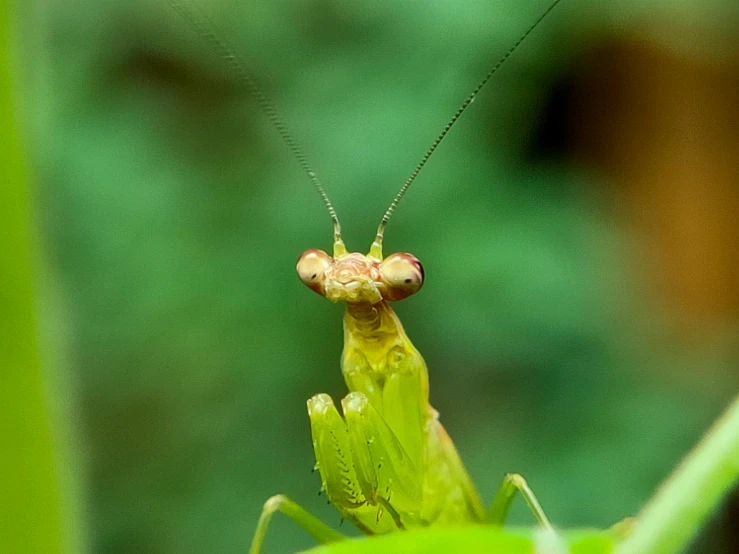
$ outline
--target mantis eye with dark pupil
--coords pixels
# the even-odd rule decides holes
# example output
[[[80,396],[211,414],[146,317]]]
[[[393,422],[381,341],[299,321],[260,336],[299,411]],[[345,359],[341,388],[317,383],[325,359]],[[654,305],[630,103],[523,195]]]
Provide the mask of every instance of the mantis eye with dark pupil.
[[[424,279],[424,273],[423,268],[419,260],[412,255],[407,253],[397,253],[389,256],[382,261],[380,265],[381,278],[384,286],[383,297],[389,301],[393,301],[400,300],[415,293],[422,287]]]
[[[297,265],[297,272],[302,282],[307,286],[318,293],[322,295],[323,283],[323,279],[326,269],[332,264],[332,258],[326,252],[316,249],[312,249],[303,253],[298,260]]]

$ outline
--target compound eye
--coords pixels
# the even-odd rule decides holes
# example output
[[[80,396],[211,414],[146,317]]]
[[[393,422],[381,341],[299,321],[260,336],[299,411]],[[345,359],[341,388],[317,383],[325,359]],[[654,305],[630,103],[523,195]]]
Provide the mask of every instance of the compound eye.
[[[393,301],[400,300],[409,296],[421,289],[424,279],[424,272],[423,267],[419,260],[411,254],[405,253],[396,253],[389,256],[382,261],[380,265],[382,280],[385,285],[385,290],[383,295],[386,300]]]
[[[324,277],[326,271],[332,262],[332,258],[326,252],[316,249],[312,249],[304,252],[297,261],[297,272],[302,282],[317,293],[322,294]]]

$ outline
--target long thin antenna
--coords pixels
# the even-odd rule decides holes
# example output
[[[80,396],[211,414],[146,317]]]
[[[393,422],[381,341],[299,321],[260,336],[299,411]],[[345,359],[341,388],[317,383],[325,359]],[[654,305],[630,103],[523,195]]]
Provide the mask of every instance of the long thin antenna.
[[[398,204],[431,156],[442,141],[460,117],[472,103],[477,95],[496,72],[530,34],[549,14],[561,0],[555,0],[547,9],[521,36],[518,40],[499,60],[473,90],[456,112],[421,159],[394,198],[384,215],[378,228],[376,237],[369,254],[377,259],[382,259],[382,244],[384,232],[388,222]]]
[[[245,62],[236,54],[236,50],[223,38],[218,35],[215,26],[208,16],[198,7],[187,1],[169,0],[170,6],[178,12],[189,24],[192,28],[206,39],[214,50],[230,67],[238,83],[244,85],[282,138],[317,191],[328,211],[333,224],[334,238],[334,255],[342,254],[346,252],[341,236],[341,226],[335,210],[316,173],[313,169],[305,153],[300,147],[274,105],[258,86],[256,81],[248,70]]]

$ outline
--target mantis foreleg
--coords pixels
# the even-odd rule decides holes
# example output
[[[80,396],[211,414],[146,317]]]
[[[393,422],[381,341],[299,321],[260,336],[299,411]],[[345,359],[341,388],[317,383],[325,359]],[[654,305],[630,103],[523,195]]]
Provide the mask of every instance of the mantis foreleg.
[[[409,525],[421,525],[420,514],[422,499],[422,476],[413,464],[403,446],[385,421],[362,393],[352,392],[342,400],[344,418],[339,414],[330,398],[324,394],[316,395],[308,401],[308,406],[317,464],[328,497],[341,513],[367,534],[381,533],[404,529]]]
[[[336,542],[346,539],[343,535],[322,522],[299,505],[283,495],[275,495],[266,501],[259,519],[250,549],[249,554],[259,554],[272,516],[277,511],[282,512],[313,536],[319,543],[327,543]]]
[[[517,474],[506,474],[500,487],[486,516],[486,521],[492,525],[503,526],[516,493],[520,493],[537,521],[541,527],[551,530],[552,526],[535,495],[521,475]]]

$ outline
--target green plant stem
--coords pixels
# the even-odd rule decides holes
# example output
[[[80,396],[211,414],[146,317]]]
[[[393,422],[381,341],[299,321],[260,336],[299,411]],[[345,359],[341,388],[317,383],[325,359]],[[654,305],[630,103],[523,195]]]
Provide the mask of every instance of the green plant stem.
[[[24,160],[17,130],[17,104],[13,94],[15,85],[11,71],[14,61],[16,31],[12,14],[17,5],[13,2],[0,2],[0,148],[0,552],[56,554],[68,550],[57,455],[49,406],[47,384],[42,373],[34,305],[33,262],[36,257],[30,215],[29,197]]]
[[[719,505],[723,497],[736,485],[739,478],[739,397],[737,397],[726,412],[713,426],[694,450],[688,455],[637,516],[633,532],[616,550],[613,554],[673,554],[682,550],[689,542],[700,527]]]

